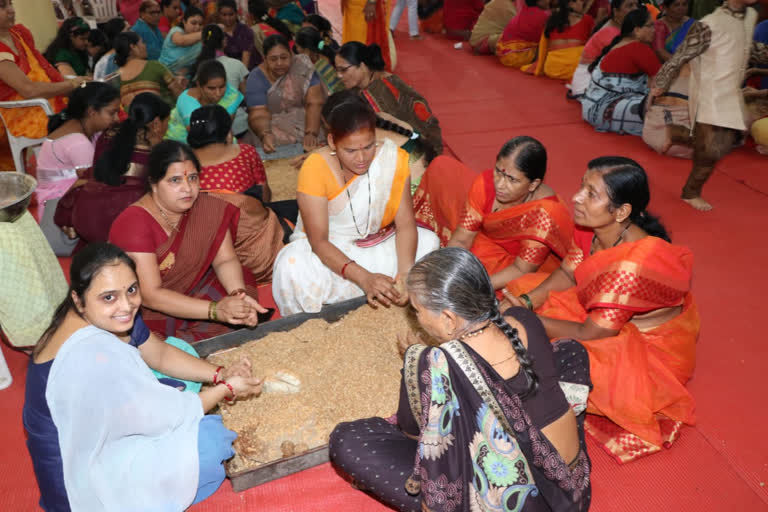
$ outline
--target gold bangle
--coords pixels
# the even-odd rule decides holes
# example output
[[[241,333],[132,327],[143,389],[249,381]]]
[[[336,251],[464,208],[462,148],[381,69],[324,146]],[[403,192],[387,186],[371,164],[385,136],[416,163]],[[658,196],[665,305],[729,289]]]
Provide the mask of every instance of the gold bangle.
[[[208,319],[215,322],[218,321],[217,312],[217,301],[212,301],[209,303],[208,318]]]

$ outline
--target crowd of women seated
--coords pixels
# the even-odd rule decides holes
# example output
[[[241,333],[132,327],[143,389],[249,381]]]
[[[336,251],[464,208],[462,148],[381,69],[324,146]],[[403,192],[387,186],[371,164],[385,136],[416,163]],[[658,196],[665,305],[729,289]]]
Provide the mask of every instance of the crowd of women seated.
[[[24,421],[44,507],[65,502],[88,509],[93,500],[151,500],[181,509],[208,496],[223,480],[222,460],[231,456],[231,436],[216,418],[202,415],[223,398],[259,393],[249,361],[218,369],[161,342],[167,336],[194,342],[269,319],[273,312],[264,307],[267,281],[281,314],[318,311],[325,305],[361,296],[373,307],[412,304],[420,325],[438,344],[429,348],[416,338],[401,340],[404,362],[400,404],[394,419],[372,418],[339,425],[330,438],[331,459],[361,488],[402,510],[419,510],[443,501],[520,507],[587,510],[591,497],[590,463],[583,437],[586,431],[620,460],[630,460],[674,441],[682,424],[695,422],[693,398],[684,386],[693,373],[699,321],[691,291],[692,255],[688,249],[672,244],[664,227],[647,211],[650,197],[646,173],[634,160],[606,156],[589,162],[571,216],[561,197],[546,183],[547,149],[533,137],[515,136],[501,147],[490,169],[479,174],[442,153],[441,128],[423,96],[387,70],[378,46],[346,42],[332,60],[322,55],[326,38],[305,28],[294,49],[285,34],[271,34],[263,40],[264,59],[244,81],[242,57],[223,56],[226,28],[210,25],[198,32],[202,54],[190,61],[194,79],[188,88],[159,62],[146,60],[146,46],[133,31],[114,36],[115,63],[132,78],[155,62],[166,92],[153,80],[124,81],[120,91],[105,83],[89,83],[72,91],[63,118],[55,117],[40,159],[39,178],[49,171],[47,153],[57,158],[75,150],[90,162],[67,162],[67,180],[54,219],[62,233],[86,246],[74,255],[69,293],[37,346],[29,369]],[[639,8],[623,16],[621,30],[593,61],[593,76],[637,75],[629,63],[651,76],[645,58],[658,60],[648,11]],[[571,50],[586,42],[580,31],[591,22],[576,0],[543,19],[535,68],[551,76],[575,66]],[[290,147],[305,157],[298,175],[297,204],[274,203],[261,156]],[[114,403],[75,401],[65,392],[104,376],[109,374],[108,390],[127,404],[139,399],[157,412],[150,422],[115,423]],[[97,448],[85,441],[75,419],[85,416],[108,443],[137,438],[113,452],[114,477],[105,482],[78,476]],[[150,449],[141,442],[147,428],[160,438],[147,465],[164,456],[184,464],[164,466],[175,485],[123,471],[122,459]],[[173,379],[212,383],[204,392],[180,394],[149,375],[147,366]],[[233,124],[244,95],[250,124],[261,143],[258,148],[237,139]],[[589,87],[585,95],[606,112],[605,101],[633,103],[633,89],[615,97],[597,96]],[[317,74],[334,65],[344,91],[336,92]],[[457,490],[446,498],[438,484],[448,477]],[[97,369],[87,362],[105,356],[111,364]],[[117,122],[121,103],[127,118]],[[642,450],[627,449],[619,437]],[[451,420],[437,426],[435,416]]]

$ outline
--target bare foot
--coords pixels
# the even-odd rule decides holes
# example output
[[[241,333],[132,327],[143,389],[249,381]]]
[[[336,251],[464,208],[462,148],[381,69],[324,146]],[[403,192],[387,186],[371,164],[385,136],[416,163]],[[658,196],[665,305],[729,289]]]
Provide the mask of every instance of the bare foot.
[[[693,198],[682,198],[682,200],[689,204],[695,209],[699,211],[709,211],[713,209],[713,206],[701,197],[697,197]]]

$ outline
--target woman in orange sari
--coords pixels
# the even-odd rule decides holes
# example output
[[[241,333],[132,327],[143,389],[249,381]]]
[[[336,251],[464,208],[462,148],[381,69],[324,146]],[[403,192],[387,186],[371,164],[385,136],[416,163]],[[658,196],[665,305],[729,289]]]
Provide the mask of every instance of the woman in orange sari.
[[[537,140],[526,136],[518,136],[505,143],[497,156],[495,168],[476,175],[466,195],[457,190],[467,190],[459,185],[474,173],[460,163],[446,157],[437,157],[427,171],[414,198],[416,218],[435,229],[444,244],[466,248],[475,254],[484,265],[496,290],[520,285],[519,281],[537,284],[558,267],[567,250],[573,232],[573,223],[566,207],[549,186],[542,183],[546,170],[547,156],[545,147]]]
[[[584,0],[559,0],[557,9],[554,9],[546,25],[539,43],[537,61],[521,69],[526,72],[538,76],[542,75],[555,79],[565,80],[570,82],[577,67],[584,47],[591,35],[594,25],[594,19],[587,14],[583,14]]]
[[[166,336],[175,336],[191,342],[228,332],[233,325],[255,326],[259,320],[259,313],[268,313],[255,299],[257,295],[256,284],[250,272],[245,271],[236,254],[233,241],[237,231],[240,211],[232,204],[200,193],[199,178],[200,164],[190,147],[167,139],[153,148],[148,161],[149,192],[119,215],[112,225],[109,236],[111,242],[124,249],[135,262],[143,299],[143,318],[151,330]]]
[[[60,73],[45,59],[35,47],[33,36],[24,25],[15,25],[15,13],[11,0],[0,0],[0,101],[17,101],[36,98],[46,98],[57,113],[65,107],[65,99],[71,91],[86,80],[82,76],[65,81]],[[41,138],[47,135],[48,116],[40,107],[22,107],[24,108],[0,109],[4,123],[0,125],[0,170],[15,170],[7,140],[6,129],[10,130],[13,135],[31,138]]]
[[[594,387],[589,396],[586,430],[621,463],[658,451],[675,440],[683,423],[695,423],[694,400],[684,385],[691,377],[695,364],[695,345],[699,330],[699,318],[691,290],[693,256],[688,248],[671,244],[665,228],[646,210],[650,197],[645,171],[635,162],[625,157],[601,157],[590,162],[580,190],[574,197],[574,219],[578,224],[571,247],[561,267],[534,290],[519,297],[506,296],[511,303],[536,309],[551,339],[576,338],[586,347],[590,358],[590,372]]]

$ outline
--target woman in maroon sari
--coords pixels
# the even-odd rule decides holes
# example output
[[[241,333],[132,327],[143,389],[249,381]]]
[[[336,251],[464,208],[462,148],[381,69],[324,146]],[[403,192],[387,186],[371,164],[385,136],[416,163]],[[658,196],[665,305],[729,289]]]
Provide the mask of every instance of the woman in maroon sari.
[[[194,341],[225,333],[234,325],[255,326],[259,320],[258,313],[268,313],[255,299],[257,290],[250,272],[245,272],[235,252],[233,241],[239,218],[239,210],[229,203],[200,193],[199,178],[200,165],[191,148],[175,141],[166,140],[153,148],[148,161],[149,192],[119,215],[110,229],[110,241],[124,249],[135,262],[143,297],[143,318],[150,329],[161,334]]]
[[[151,148],[162,141],[168,126],[170,107],[158,96],[152,93],[142,93],[136,96],[130,107],[128,119],[122,122],[117,129],[109,130],[97,141],[94,158],[94,167],[84,182],[75,184],[58,203],[54,219],[55,223],[71,237],[79,236],[83,242],[107,242],[111,225],[120,213],[147,192],[147,164]]]

